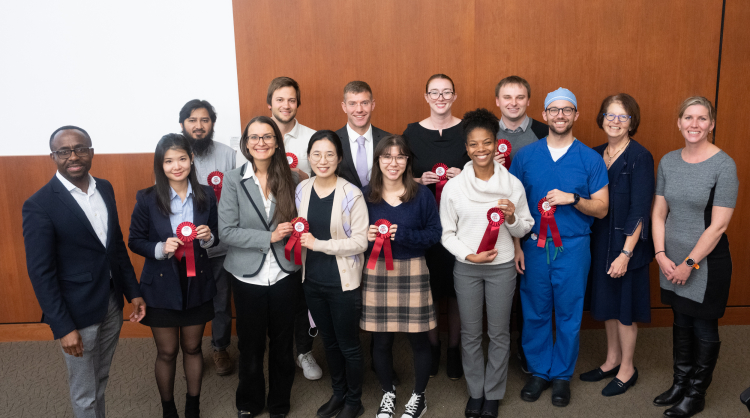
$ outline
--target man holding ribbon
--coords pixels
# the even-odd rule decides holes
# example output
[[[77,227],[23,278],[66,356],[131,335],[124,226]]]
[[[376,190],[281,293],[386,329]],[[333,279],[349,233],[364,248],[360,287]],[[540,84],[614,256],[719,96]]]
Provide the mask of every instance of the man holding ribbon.
[[[194,155],[194,165],[198,180],[203,185],[207,185],[213,188],[218,200],[220,197],[223,184],[223,175],[236,167],[236,151],[227,145],[213,140],[215,123],[217,118],[214,108],[208,101],[195,99],[186,103],[180,111],[179,120],[183,134],[190,142]],[[213,301],[215,314],[212,324],[212,346],[214,350],[213,357],[217,374],[221,376],[232,374],[234,370],[234,363],[231,359],[228,350],[231,340],[232,319],[231,304],[231,277],[223,268],[227,247],[225,243],[220,243],[207,251],[217,289],[217,293]]]
[[[523,183],[535,223],[531,236],[522,243],[526,269],[520,287],[524,320],[523,347],[532,376],[521,392],[521,399],[530,402],[536,401],[544,390],[553,385],[552,402],[554,406],[566,406],[570,400],[569,382],[577,360],[579,344],[579,335],[587,277],[591,260],[589,238],[594,217],[603,218],[608,211],[608,179],[606,167],[600,155],[573,137],[572,128],[579,115],[575,95],[567,89],[561,88],[547,95],[543,116],[549,127],[549,134],[546,139],[535,142],[521,149],[513,160],[510,172]],[[556,339],[552,337],[552,309],[555,313]]]

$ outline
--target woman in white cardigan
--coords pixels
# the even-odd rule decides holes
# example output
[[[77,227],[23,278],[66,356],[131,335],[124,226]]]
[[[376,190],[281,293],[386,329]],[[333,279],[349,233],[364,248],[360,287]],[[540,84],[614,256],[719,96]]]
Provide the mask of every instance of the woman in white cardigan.
[[[465,411],[465,417],[495,418],[498,414],[499,401],[505,394],[510,343],[509,320],[516,278],[513,237],[522,237],[530,231],[534,221],[530,213],[522,183],[508,172],[506,168],[493,160],[497,146],[498,118],[485,108],[465,113],[462,123],[468,155],[471,159],[459,175],[447,182],[443,190],[440,205],[440,215],[443,232],[441,241],[444,247],[455,256],[454,278],[461,324],[462,362],[470,396]],[[486,301],[488,332],[490,340],[486,367],[481,344],[483,310]],[[504,217],[504,222],[498,226],[496,235],[490,234],[490,216],[496,224]],[[483,237],[486,242],[482,247]]]

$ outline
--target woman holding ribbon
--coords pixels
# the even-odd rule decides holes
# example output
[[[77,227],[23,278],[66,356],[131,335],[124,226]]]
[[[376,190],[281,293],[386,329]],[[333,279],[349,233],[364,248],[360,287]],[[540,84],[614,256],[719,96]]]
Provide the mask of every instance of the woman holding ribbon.
[[[434,197],[427,187],[416,183],[411,175],[413,155],[402,136],[394,135],[382,139],[374,150],[374,161],[371,182],[364,191],[371,225],[368,232],[369,248],[365,255],[368,262],[362,280],[363,310],[360,324],[362,329],[373,332],[374,347],[373,362],[384,394],[377,414],[378,418],[394,417],[396,395],[392,376],[393,364],[392,347],[396,331],[406,333],[412,348],[415,376],[415,385],[402,418],[421,417],[426,409],[425,392],[431,368],[431,353],[428,332],[438,326],[429,285],[429,274],[424,255],[426,250],[439,242],[442,230]]]
[[[704,410],[706,392],[711,382],[721,343],[718,331],[718,319],[723,316],[728,300],[732,270],[732,264],[726,232],[735,206],[739,184],[733,159],[711,142],[710,136],[716,121],[716,109],[706,97],[695,96],[685,100],[679,110],[677,126],[685,141],[685,147],[666,154],[659,163],[656,184],[656,194],[652,215],[652,229],[655,252],[660,271],[661,302],[671,306],[674,314],[673,337],[673,385],[653,400],[656,406],[671,406],[663,415],[671,417],[690,417]]]
[[[257,416],[263,409],[266,401],[264,371],[263,365],[267,336],[269,341],[269,376],[268,409],[272,418],[284,418],[290,409],[290,396],[295,373],[293,350],[294,308],[301,294],[301,278],[299,259],[291,261],[284,257],[285,244],[292,231],[291,220],[295,218],[294,189],[299,177],[289,169],[281,134],[275,122],[266,116],[257,116],[245,126],[240,142],[240,151],[248,162],[236,169],[226,173],[219,208],[219,236],[229,246],[224,268],[235,277],[232,284],[237,318],[236,322],[239,353],[239,382],[236,394],[236,405],[240,416]]]
[[[308,142],[307,154],[314,176],[301,182],[296,189],[296,202],[299,218],[293,222],[295,232],[291,240],[297,240],[301,246],[302,277],[304,294],[312,317],[323,339],[334,395],[318,409],[317,416],[323,418],[335,417],[349,418],[361,415],[364,411],[361,401],[363,373],[363,360],[359,337],[359,322],[362,310],[362,294],[359,288],[364,264],[364,252],[367,248],[368,212],[362,193],[357,187],[337,175],[343,154],[340,138],[332,130],[317,131]]]
[[[522,183],[493,158],[497,146],[498,118],[487,109],[478,109],[465,114],[461,124],[464,134],[466,152],[471,159],[462,172],[445,186],[440,204],[440,217],[443,230],[442,243],[455,257],[454,279],[461,321],[461,344],[464,370],[470,397],[465,410],[466,417],[497,417],[499,402],[505,394],[510,343],[509,318],[516,282],[513,237],[522,237],[530,231],[534,223]],[[485,305],[487,313],[488,334],[490,338],[486,368],[482,348],[482,318]]]
[[[168,134],[161,138],[156,147],[154,158],[155,185],[137,192],[137,200],[131,219],[128,246],[133,252],[146,258],[140,280],[140,289],[149,308],[141,323],[151,327],[157,350],[155,365],[155,376],[162,403],[164,417],[174,418],[178,416],[174,400],[174,385],[177,355],[181,346],[183,353],[183,366],[187,384],[185,416],[189,418],[199,418],[199,402],[203,369],[202,340],[205,324],[214,318],[213,301],[216,289],[206,249],[218,244],[216,197],[211,187],[199,184],[193,164],[194,157],[188,140],[181,134]]]
[[[414,155],[411,172],[417,183],[425,185],[435,196],[439,206],[440,198],[443,188],[447,181],[457,176],[468,161],[460,119],[452,115],[451,108],[457,97],[453,81],[446,74],[435,74],[428,79],[424,96],[430,108],[430,116],[422,121],[409,124],[403,135]],[[463,375],[460,350],[460,325],[458,305],[453,281],[454,257],[440,242],[428,249],[425,255],[430,277],[430,286],[436,306],[442,299],[447,299],[448,330],[447,374],[450,379],[457,380]],[[441,352],[438,327],[434,327],[429,334],[432,351],[431,377],[436,376],[438,372]]]

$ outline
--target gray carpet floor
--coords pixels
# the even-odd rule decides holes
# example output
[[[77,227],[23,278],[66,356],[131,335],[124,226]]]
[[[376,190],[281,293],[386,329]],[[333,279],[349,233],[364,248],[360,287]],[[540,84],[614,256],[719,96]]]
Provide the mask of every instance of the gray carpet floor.
[[[589,383],[581,382],[576,375],[599,366],[607,355],[604,330],[582,330],[580,355],[572,383],[572,400],[567,408],[558,408],[551,405],[549,389],[535,404],[521,401],[519,394],[526,380],[515,354],[511,356],[506,396],[500,407],[500,417],[661,417],[663,410],[652,405],[652,399],[671,385],[671,329],[667,328],[640,329],[636,355],[639,378],[638,383],[622,396],[606,398],[599,394],[607,382]],[[69,402],[66,372],[58,341],[0,343],[0,417],[73,417]],[[161,417],[161,408],[153,373],[153,363],[156,351],[152,339],[122,339],[119,344],[112,367],[107,393],[107,416],[111,418],[124,417]],[[750,326],[723,326],[719,331],[723,341],[720,359],[707,398],[707,408],[699,417],[750,417],[745,406],[739,402],[739,395],[750,383]],[[238,380],[237,373],[222,378],[215,374],[211,353],[210,338],[204,338],[203,347],[206,366],[201,401],[202,418],[235,417],[234,395]],[[462,417],[467,396],[465,380],[451,381],[445,376],[445,345],[439,375],[429,381],[426,394],[428,409],[426,417]],[[314,355],[325,371],[323,378],[317,381],[307,381],[298,368],[293,388],[290,418],[314,416],[318,406],[327,401],[331,394],[330,381],[320,338],[315,338]],[[397,388],[397,418],[402,413],[413,384],[410,348],[407,339],[398,336],[394,348],[395,368],[403,382]],[[366,409],[364,417],[374,417],[381,395],[375,374],[370,369],[369,353],[365,350],[366,366],[363,401]],[[179,357],[175,393],[181,416],[184,405],[185,383]],[[236,337],[230,350],[233,358],[237,358]],[[369,346],[369,336],[362,333],[363,347]],[[259,417],[268,417],[267,410]]]

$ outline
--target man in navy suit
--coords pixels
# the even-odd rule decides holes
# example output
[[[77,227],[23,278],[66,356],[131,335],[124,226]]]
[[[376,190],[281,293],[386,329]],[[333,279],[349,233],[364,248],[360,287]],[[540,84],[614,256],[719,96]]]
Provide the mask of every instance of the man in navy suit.
[[[95,178],[89,174],[94,152],[91,139],[86,131],[74,126],[65,126],[56,130],[50,137],[50,156],[59,169],[54,177],[23,204],[23,227],[28,273],[43,314],[42,321],[50,325],[54,338],[60,340],[67,367],[71,401],[76,418],[105,418],[104,396],[110,367],[122,325],[123,294],[133,303],[133,312],[130,316],[130,321],[139,322],[145,315],[146,307],[140,293],[134,270],[128,256],[119,223],[113,188],[108,181]]]
[[[361,189],[369,184],[373,161],[373,152],[379,141],[390,134],[371,125],[370,119],[375,106],[375,101],[370,87],[365,81],[352,81],[345,86],[342,107],[348,118],[347,125],[335,132],[341,139],[343,150],[343,159],[340,165],[339,175]]]

